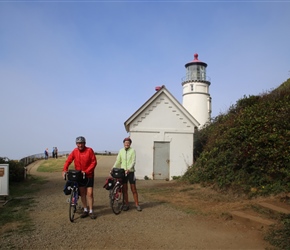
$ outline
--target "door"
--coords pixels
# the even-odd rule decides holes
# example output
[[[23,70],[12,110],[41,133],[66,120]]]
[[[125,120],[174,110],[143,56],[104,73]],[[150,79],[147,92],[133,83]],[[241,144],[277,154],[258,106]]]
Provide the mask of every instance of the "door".
[[[169,142],[154,142],[154,154],[153,173],[153,179],[157,180],[158,179],[169,179],[169,173],[170,161],[169,152],[170,146]]]

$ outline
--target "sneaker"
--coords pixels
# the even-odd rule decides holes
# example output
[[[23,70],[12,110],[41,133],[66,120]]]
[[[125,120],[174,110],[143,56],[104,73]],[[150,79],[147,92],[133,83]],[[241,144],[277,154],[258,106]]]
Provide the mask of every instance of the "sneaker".
[[[139,205],[137,206],[136,207],[137,211],[142,211],[141,207]]]
[[[85,211],[81,214],[80,218],[84,218],[89,216],[89,213],[86,211]]]
[[[92,213],[89,213],[90,218],[92,219],[96,219],[97,216]]]
[[[129,209],[129,205],[124,205],[122,210],[124,211],[128,211]]]

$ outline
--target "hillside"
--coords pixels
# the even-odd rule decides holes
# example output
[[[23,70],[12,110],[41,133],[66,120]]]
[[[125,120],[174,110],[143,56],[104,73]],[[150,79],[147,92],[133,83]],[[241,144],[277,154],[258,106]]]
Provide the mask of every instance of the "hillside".
[[[194,165],[192,165],[181,179],[194,183],[201,183],[204,185],[210,185],[221,190],[230,190],[234,192],[251,196],[274,194],[285,192],[290,192],[290,78],[276,89],[257,96],[245,96],[234,104],[226,114],[221,114],[212,120],[211,124],[196,133],[195,148],[194,156],[196,160]]]

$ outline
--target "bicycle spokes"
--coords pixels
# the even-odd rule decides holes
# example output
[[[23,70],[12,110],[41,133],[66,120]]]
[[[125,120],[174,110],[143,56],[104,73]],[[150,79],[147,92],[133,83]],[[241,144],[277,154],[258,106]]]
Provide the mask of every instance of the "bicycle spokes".
[[[115,186],[110,194],[111,202],[110,204],[112,209],[115,214],[119,214],[122,211],[124,203],[124,199],[122,189],[123,188],[119,186]]]
[[[77,189],[73,189],[73,192],[72,190],[71,195],[69,201],[69,218],[72,223],[74,220],[74,216],[76,212],[77,208],[78,196],[78,192],[77,194],[78,190]]]

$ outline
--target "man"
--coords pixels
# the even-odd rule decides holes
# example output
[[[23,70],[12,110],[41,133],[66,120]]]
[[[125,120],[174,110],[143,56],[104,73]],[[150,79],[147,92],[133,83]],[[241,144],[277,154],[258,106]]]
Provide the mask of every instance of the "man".
[[[96,217],[93,212],[93,208],[94,198],[93,194],[94,180],[94,171],[97,164],[97,160],[92,148],[86,147],[86,139],[82,136],[76,137],[76,148],[71,152],[66,161],[63,168],[63,178],[68,169],[70,165],[74,160],[75,170],[79,170],[85,173],[85,179],[79,183],[79,187],[83,209],[83,213],[80,217],[83,218],[90,216],[91,219],[95,219]]]
[[[136,187],[135,168],[134,168],[136,160],[136,154],[135,150],[131,147],[132,141],[130,138],[126,138],[123,140],[124,148],[120,149],[115,163],[113,167],[113,168],[117,168],[119,167],[124,169],[126,175],[123,181],[123,190],[125,202],[125,205],[123,209],[125,211],[129,210],[128,193],[128,182],[129,180],[131,190],[132,192],[136,207],[137,211],[142,211],[141,207],[140,207],[138,199],[138,195]]]

